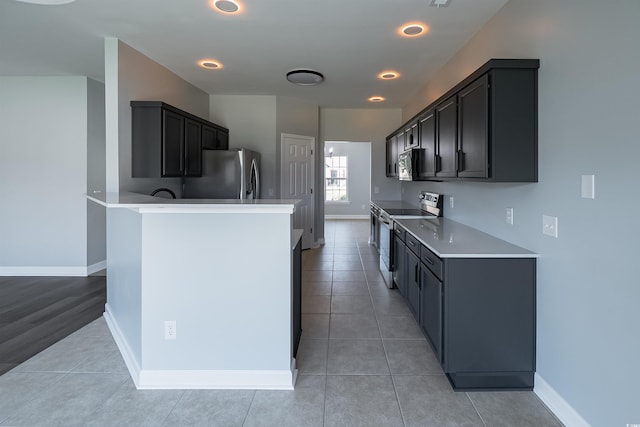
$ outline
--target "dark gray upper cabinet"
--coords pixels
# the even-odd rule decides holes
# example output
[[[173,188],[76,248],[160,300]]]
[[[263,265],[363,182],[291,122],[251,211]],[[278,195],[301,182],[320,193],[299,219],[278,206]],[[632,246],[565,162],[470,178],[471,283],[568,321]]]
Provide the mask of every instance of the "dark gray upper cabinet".
[[[132,177],[179,177],[186,176],[193,177],[202,176],[202,149],[228,149],[228,129],[222,127],[186,112],[159,101],[131,101],[132,113]]]
[[[435,176],[439,178],[448,178],[456,176],[457,138],[457,98],[453,96],[435,107],[436,116],[436,163]]]
[[[418,175],[422,180],[459,180],[505,182],[538,182],[538,150],[537,131],[538,109],[537,94],[538,90],[537,75],[539,59],[492,59],[455,86],[401,127],[403,131],[435,108],[435,173],[426,172]],[[420,134],[421,147],[425,138]]]
[[[435,131],[436,127],[435,118],[435,110],[433,109],[423,114],[418,120],[418,131],[420,143],[418,147],[424,149],[424,156],[421,157],[420,174],[420,178],[429,178],[435,176],[436,148],[436,135]]]
[[[484,75],[475,82],[469,85],[458,94],[459,131],[458,138],[458,165],[457,172],[459,177],[474,178],[489,178],[489,164],[488,160],[489,148],[489,137],[488,130],[489,126],[488,75]]]
[[[162,110],[162,123],[160,127],[162,134],[162,150],[161,152],[162,166],[161,176],[168,177],[182,176],[184,169],[184,147],[185,133],[184,118],[180,115],[172,111],[166,110]],[[136,132],[136,130],[140,130],[144,131],[147,127],[135,126],[139,124],[134,121],[133,141],[137,141],[144,138],[141,132]],[[134,120],[141,116],[134,114]],[[148,165],[148,170],[152,169],[152,165]],[[134,177],[135,175],[136,170],[134,170]]]
[[[386,141],[386,177],[397,177],[397,140],[396,136],[389,136]]]
[[[416,119],[415,121],[408,123],[405,129],[405,137],[404,150],[406,150],[414,148],[418,148],[420,144],[418,128],[418,122]]]
[[[202,124],[202,149],[221,150],[228,150],[228,133],[223,130],[218,129],[214,127]]]

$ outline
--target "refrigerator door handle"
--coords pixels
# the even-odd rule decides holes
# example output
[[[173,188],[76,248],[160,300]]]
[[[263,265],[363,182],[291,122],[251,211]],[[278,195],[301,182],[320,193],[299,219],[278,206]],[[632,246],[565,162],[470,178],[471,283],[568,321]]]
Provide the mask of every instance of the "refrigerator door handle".
[[[260,199],[260,181],[258,165],[256,159],[254,158],[251,163],[251,185],[253,193],[253,199]]]

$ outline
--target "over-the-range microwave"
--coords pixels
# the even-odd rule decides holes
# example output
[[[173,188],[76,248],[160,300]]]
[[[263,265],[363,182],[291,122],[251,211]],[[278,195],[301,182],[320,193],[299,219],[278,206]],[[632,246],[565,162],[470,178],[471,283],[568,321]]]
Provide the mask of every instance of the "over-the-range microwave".
[[[415,148],[403,152],[398,155],[398,168],[399,172],[398,176],[400,180],[406,181],[423,180],[421,167],[426,159],[426,149]]]

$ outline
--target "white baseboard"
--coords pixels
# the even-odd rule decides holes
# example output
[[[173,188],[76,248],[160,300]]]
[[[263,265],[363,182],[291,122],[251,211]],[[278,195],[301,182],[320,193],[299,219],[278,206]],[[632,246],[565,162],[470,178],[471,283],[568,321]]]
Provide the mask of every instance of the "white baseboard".
[[[107,265],[106,259],[97,263],[91,265],[87,267],[87,275],[90,275],[102,270],[106,269]]]
[[[296,359],[292,359],[290,370],[155,370],[146,370],[141,368],[116,321],[113,317],[108,302],[105,307],[104,317],[137,389],[226,389],[293,390],[297,378]]]
[[[80,277],[87,276],[87,267],[73,267],[69,266],[59,267],[47,266],[49,267],[27,266],[21,266],[19,267],[0,267],[0,276],[69,276]]]
[[[361,220],[369,219],[370,216],[368,214],[366,215],[343,215],[337,214],[339,215],[326,215],[324,216],[325,220],[330,219],[359,219],[357,220],[363,219]]]
[[[98,271],[105,269],[107,265],[106,260],[85,267],[61,266],[46,266],[48,267],[32,266],[0,267],[0,276],[48,276],[71,277],[85,277]]]
[[[534,392],[564,425],[574,427],[590,427],[590,424],[585,421],[576,410],[539,375],[535,373],[535,381]]]
[[[105,305],[104,317],[108,327],[114,339],[136,388],[139,388],[140,365],[123,334],[112,313],[109,303],[107,302]]]

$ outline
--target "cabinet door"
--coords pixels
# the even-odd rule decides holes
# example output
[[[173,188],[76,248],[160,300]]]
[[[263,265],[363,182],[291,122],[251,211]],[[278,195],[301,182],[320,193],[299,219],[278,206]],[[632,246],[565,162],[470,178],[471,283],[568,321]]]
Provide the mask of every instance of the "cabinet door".
[[[456,95],[439,104],[436,108],[436,152],[437,158],[435,175],[438,177],[456,177],[457,137],[457,114]]]
[[[458,177],[489,178],[488,153],[488,107],[488,76],[485,75],[461,91],[458,96],[458,120],[459,124],[458,145]]]
[[[184,120],[183,116],[168,110],[163,110],[162,114],[163,120],[162,149],[162,177],[179,177],[183,175],[184,167]]]
[[[202,175],[202,125],[198,122],[187,118],[185,121],[185,145],[184,176],[196,177]]]
[[[420,262],[418,256],[408,249],[407,254],[407,265],[406,278],[407,294],[406,299],[408,303],[409,307],[417,322],[420,323],[420,301],[421,297],[420,280]]]
[[[387,139],[386,144],[386,177],[393,177],[397,176],[397,147],[396,136]]]
[[[217,149],[217,130],[213,127],[205,125],[202,125],[202,149]]]
[[[435,118],[435,110],[429,110],[426,114],[419,118],[418,124],[419,142],[420,142],[419,147],[425,150],[421,159],[420,172],[420,178],[426,178],[435,176],[436,149],[436,135],[435,131],[436,127]]]
[[[418,132],[418,122],[415,122],[409,125],[405,130],[405,141],[404,148],[405,150],[418,147],[420,142]]]
[[[229,135],[227,131],[218,130],[217,133],[217,144],[216,148],[220,150],[228,150],[229,148]]]
[[[406,289],[406,270],[407,272],[406,253],[407,249],[405,244],[396,236],[394,239],[394,265],[393,278],[396,286],[399,292],[402,296],[406,298],[407,294]]]
[[[420,303],[421,321],[421,326],[432,346],[439,362],[442,363],[442,283],[425,265],[421,265],[421,281],[422,291]]]

